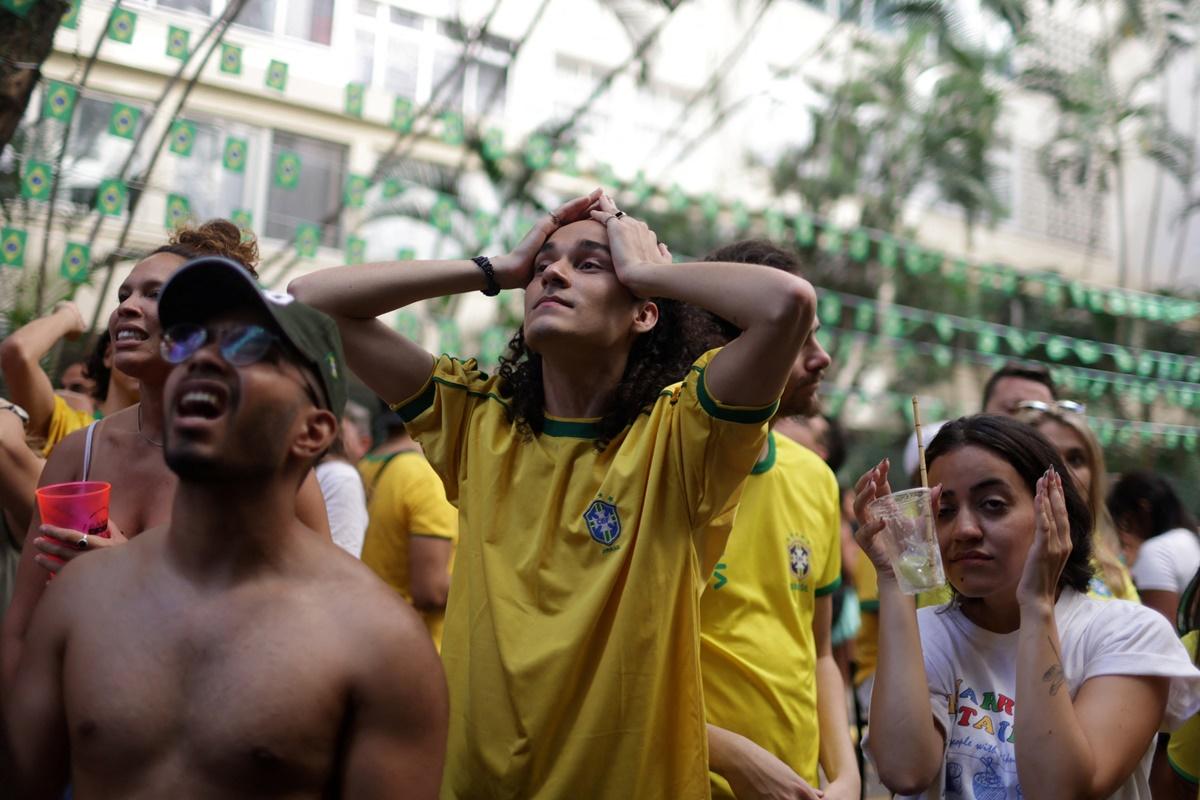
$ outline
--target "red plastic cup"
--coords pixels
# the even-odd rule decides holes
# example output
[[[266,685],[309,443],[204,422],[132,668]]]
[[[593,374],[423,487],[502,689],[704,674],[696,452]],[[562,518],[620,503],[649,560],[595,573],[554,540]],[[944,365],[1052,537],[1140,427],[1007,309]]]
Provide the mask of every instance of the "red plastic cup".
[[[42,523],[85,533],[90,536],[108,537],[108,518],[111,483],[99,481],[82,481],[49,485],[36,489],[36,497]]]

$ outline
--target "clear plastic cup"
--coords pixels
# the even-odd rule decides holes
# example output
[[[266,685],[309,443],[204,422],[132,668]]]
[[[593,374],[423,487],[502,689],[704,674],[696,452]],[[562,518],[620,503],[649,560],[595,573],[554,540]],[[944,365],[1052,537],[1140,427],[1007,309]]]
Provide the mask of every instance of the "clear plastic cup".
[[[869,519],[884,521],[886,527],[879,535],[899,586],[905,594],[914,595],[935,589],[945,584],[945,577],[934,526],[930,489],[918,488],[885,495],[875,500],[867,508]]]
[[[36,489],[36,497],[42,523],[78,531],[91,536],[108,537],[108,518],[111,483],[98,481],[82,481],[49,485]]]

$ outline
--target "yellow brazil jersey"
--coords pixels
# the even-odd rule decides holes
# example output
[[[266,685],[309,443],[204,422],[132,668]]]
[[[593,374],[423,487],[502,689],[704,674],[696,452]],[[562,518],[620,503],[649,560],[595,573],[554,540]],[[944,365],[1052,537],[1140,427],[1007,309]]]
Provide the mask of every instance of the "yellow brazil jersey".
[[[1168,761],[1177,774],[1193,785],[1200,784],[1200,713],[1190,718],[1181,726],[1171,734],[1168,747]],[[1200,632],[1192,631],[1185,635],[1182,640],[1193,662],[1196,662],[1197,645]],[[1200,798],[1200,790],[1196,795]]]
[[[48,457],[55,446],[73,432],[86,427],[101,416],[97,413],[80,411],[73,408],[61,396],[54,394],[54,406],[48,424],[46,439],[42,452],[42,457]]]
[[[358,468],[369,494],[368,501],[369,522],[362,552],[362,561],[410,602],[409,545],[412,537],[431,537],[448,540],[452,543],[457,539],[458,511],[447,501],[441,481],[420,452],[413,450],[377,456],[368,456],[359,463]],[[420,611],[436,645],[440,649],[444,612]]]
[[[855,670],[853,680],[855,686],[861,686],[876,671],[878,659],[878,635],[879,613],[878,578],[874,565],[866,553],[858,548],[852,572],[855,589],[860,602],[861,626],[854,645]]]
[[[834,474],[817,455],[785,437],[770,435],[766,457],[756,465],[745,486],[731,536],[701,598],[701,661],[707,722],[742,735],[780,758],[814,787],[818,785],[819,728],[815,674],[816,654],[813,625],[816,598],[836,590],[841,580],[839,491]],[[713,797],[734,797],[727,783],[714,773],[712,777]]]
[[[702,356],[681,383],[664,389],[653,406],[599,452],[594,445],[595,421],[547,418],[542,435],[526,438],[508,418],[496,378],[487,379],[473,364],[441,356],[428,383],[413,398],[396,406],[460,510],[460,534],[441,653],[449,686],[451,712],[443,798],[603,798],[648,800],[708,796],[707,746],[699,666],[699,595],[713,564],[702,557],[729,528],[709,523],[726,517],[757,457],[773,408],[738,408],[716,404],[704,387],[704,369],[716,350]]]

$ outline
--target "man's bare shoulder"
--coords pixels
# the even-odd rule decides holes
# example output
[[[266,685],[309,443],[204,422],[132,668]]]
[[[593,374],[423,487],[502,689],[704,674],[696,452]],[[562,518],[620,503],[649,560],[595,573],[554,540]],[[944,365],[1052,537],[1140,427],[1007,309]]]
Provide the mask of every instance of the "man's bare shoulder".
[[[150,529],[120,545],[98,548],[76,558],[62,569],[58,577],[54,578],[55,583],[62,582],[65,588],[73,592],[90,591],[98,585],[112,588],[116,581],[126,579],[136,572],[150,567],[153,560],[159,557],[161,538],[165,533],[165,525],[157,528]]]
[[[326,553],[321,579],[317,582],[338,618],[346,622],[343,632],[370,641],[372,651],[393,654],[429,644],[430,652],[435,654],[428,631],[422,619],[407,601],[358,559],[345,553],[335,546],[321,543]]]

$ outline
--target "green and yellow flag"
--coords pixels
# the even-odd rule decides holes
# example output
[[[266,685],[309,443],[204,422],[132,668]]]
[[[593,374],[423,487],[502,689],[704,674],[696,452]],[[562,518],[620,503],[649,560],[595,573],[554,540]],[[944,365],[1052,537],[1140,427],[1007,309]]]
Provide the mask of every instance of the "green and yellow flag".
[[[402,132],[409,132],[412,127],[414,119],[413,101],[403,97],[397,97],[394,102],[393,115],[391,122],[391,127],[395,130]]]
[[[351,117],[362,118],[364,110],[365,88],[362,83],[351,82],[346,85],[345,90],[345,113]]]
[[[295,189],[300,179],[301,159],[297,153],[291,151],[281,150],[276,159],[274,178],[275,185],[288,190]]]
[[[247,140],[232,136],[228,136],[225,142],[222,161],[224,168],[232,172],[241,173],[245,170],[247,154]]]
[[[64,14],[60,21],[61,26],[68,29],[77,29],[81,2],[81,0],[71,0],[68,10]]]
[[[124,8],[116,8],[111,14],[106,36],[115,41],[128,44],[133,40],[137,19],[137,13]]]
[[[43,103],[43,116],[65,121],[71,117],[77,98],[77,91],[75,87],[69,84],[57,81],[49,81],[46,86]]]
[[[189,45],[190,33],[188,30],[169,25],[166,48],[166,55],[180,60],[187,60],[189,53]]]
[[[172,193],[167,196],[164,225],[167,229],[172,230],[186,224],[192,216],[190,202],[186,196]]]
[[[370,184],[369,178],[364,175],[350,174],[347,180],[344,195],[344,201],[346,206],[352,208],[362,208],[365,203],[365,197]]]
[[[229,219],[242,231],[242,241],[248,241],[253,238],[252,223],[253,218],[251,211],[244,209],[236,209],[231,212]]]
[[[78,284],[86,280],[90,261],[90,248],[86,245],[78,243],[68,243],[64,251],[59,273],[70,282]]]
[[[465,139],[465,130],[464,121],[461,115],[455,112],[447,111],[440,115],[441,131],[441,138],[445,143],[453,145],[461,145]]]
[[[7,266],[17,268],[23,268],[27,234],[26,230],[10,227],[4,227],[0,232],[0,262]]]
[[[124,210],[127,196],[127,186],[123,181],[116,179],[108,179],[101,182],[98,188],[96,206],[101,215],[108,216],[120,216]]]
[[[272,59],[270,63],[266,74],[265,83],[267,87],[281,92],[285,91],[288,77],[288,65],[284,62]]]
[[[141,111],[138,109],[123,103],[115,103],[110,118],[108,129],[109,134],[122,138],[132,139],[135,134]]]
[[[184,157],[190,157],[195,144],[196,134],[196,123],[186,120],[176,120],[172,126],[169,138],[170,143],[169,148],[171,152]]]
[[[316,256],[320,241],[320,229],[318,225],[310,223],[300,223],[296,230],[296,249],[298,256],[309,258]]]
[[[50,196],[52,180],[52,169],[49,163],[34,161],[27,161],[22,177],[21,190],[21,196],[28,199],[41,200],[48,200]]]
[[[242,47],[222,42],[221,49],[220,70],[225,73],[235,75],[240,75],[242,71]]]
[[[365,259],[366,239],[351,234],[347,239],[345,250],[345,258],[348,265],[363,263]]]

